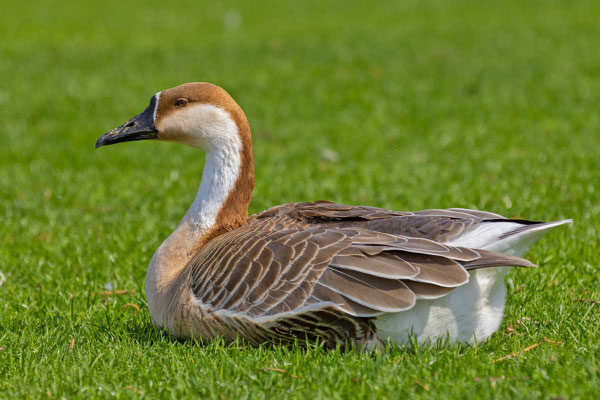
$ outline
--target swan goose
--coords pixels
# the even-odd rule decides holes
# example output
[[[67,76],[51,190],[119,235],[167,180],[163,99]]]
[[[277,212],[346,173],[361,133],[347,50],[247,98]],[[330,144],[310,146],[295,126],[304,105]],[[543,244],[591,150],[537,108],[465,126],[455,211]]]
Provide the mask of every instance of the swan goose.
[[[206,158],[200,186],[193,203],[177,227],[160,246],[151,259],[145,281],[147,302],[153,323],[177,337],[215,338],[218,334],[230,340],[240,336],[254,344],[272,341],[283,343],[318,339],[329,347],[348,342],[369,349],[385,343],[407,343],[414,334],[418,343],[449,339],[450,343],[483,341],[499,328],[503,316],[506,290],[503,279],[511,266],[530,267],[536,266],[521,257],[538,238],[552,228],[572,221],[541,222],[509,219],[493,213],[463,209],[432,210],[402,212],[363,206],[353,206],[321,201],[284,204],[248,217],[248,207],[254,185],[254,170],[250,127],[243,111],[224,89],[211,84],[198,82],[185,84],[155,94],[143,112],[99,138],[95,147],[130,141],[151,139],[182,143],[205,150]]]

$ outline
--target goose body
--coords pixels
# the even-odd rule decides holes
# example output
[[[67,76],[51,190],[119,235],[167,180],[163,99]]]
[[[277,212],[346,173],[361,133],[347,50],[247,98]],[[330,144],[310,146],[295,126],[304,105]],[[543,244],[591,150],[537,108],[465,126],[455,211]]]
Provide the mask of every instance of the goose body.
[[[254,184],[254,174],[250,128],[243,112],[234,100],[220,87],[206,83],[189,83],[155,94],[145,111],[99,138],[95,147],[127,141],[150,139],[179,142],[203,149],[206,157],[201,183],[194,202],[175,230],[162,244],[151,259],[145,282],[148,306],[154,324],[177,337],[213,338],[219,335],[229,339],[241,337],[255,344],[272,341],[282,343],[319,339],[329,347],[348,342],[371,349],[387,342],[406,343],[413,334],[419,342],[448,338],[450,342],[482,342],[497,330],[502,320],[506,292],[504,278],[511,266],[534,267],[533,263],[521,258],[530,246],[549,229],[571,221],[540,222],[508,219],[489,212],[461,209],[402,212],[363,206],[352,206],[323,201],[293,203],[277,206],[248,217],[248,207]]]

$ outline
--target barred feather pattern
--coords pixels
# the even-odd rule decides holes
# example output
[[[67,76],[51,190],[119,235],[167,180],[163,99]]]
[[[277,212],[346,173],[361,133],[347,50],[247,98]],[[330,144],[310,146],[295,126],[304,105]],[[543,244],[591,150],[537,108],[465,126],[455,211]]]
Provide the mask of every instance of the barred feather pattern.
[[[172,287],[177,291],[172,297],[176,310],[171,316],[168,329],[177,336],[212,338],[219,335],[229,339],[241,337],[254,344],[269,342],[284,343],[317,339],[329,347],[349,343],[369,347],[383,338],[377,338],[374,318],[385,313],[398,313],[411,309],[416,302],[439,298],[468,282],[470,269],[499,266],[534,267],[532,263],[521,258],[482,250],[451,246],[443,244],[485,220],[504,218],[496,214],[460,209],[399,212],[370,207],[352,206],[321,201],[281,205],[251,216],[245,224],[208,242],[188,264]]]

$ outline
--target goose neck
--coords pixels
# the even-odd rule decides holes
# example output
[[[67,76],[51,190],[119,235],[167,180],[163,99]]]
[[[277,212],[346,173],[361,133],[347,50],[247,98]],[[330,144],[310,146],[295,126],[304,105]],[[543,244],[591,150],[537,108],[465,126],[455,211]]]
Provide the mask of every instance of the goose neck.
[[[167,303],[164,295],[173,284],[189,262],[205,244],[215,237],[236,228],[248,219],[248,208],[254,184],[254,174],[251,139],[247,122],[242,114],[243,119],[235,118],[235,135],[221,135],[220,139],[205,147],[206,155],[204,168],[200,185],[194,201],[175,230],[160,246],[152,258],[146,277],[146,294],[150,312],[155,322],[160,325],[164,322],[160,316],[166,311]]]

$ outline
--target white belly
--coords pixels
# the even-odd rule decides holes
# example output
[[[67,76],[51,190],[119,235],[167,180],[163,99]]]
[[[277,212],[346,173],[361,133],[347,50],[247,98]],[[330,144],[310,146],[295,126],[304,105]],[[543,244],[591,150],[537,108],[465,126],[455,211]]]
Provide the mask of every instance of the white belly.
[[[429,340],[434,344],[440,337],[444,342],[447,336],[450,343],[471,343],[484,341],[499,328],[502,320],[504,309],[506,290],[504,279],[511,267],[497,267],[495,268],[484,268],[470,272],[470,279],[468,283],[458,288],[441,298],[433,300],[418,299],[413,309],[402,312],[383,315],[377,318],[375,322],[378,338],[384,342],[388,340],[401,344],[408,343],[411,336],[415,336],[419,345]]]

